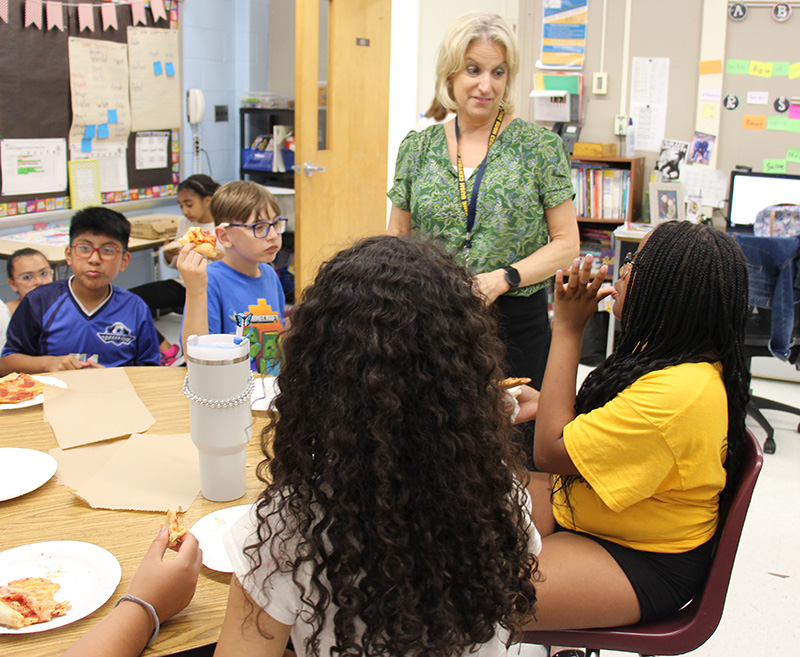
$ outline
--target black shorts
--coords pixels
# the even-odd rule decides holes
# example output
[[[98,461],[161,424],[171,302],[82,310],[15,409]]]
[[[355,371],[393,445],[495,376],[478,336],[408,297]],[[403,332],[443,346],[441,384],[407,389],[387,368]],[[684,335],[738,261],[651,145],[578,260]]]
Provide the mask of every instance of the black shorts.
[[[709,572],[716,542],[715,538],[685,553],[660,553],[637,550],[588,534],[573,531],[573,533],[589,538],[603,547],[614,559],[623,571],[633,587],[641,609],[640,623],[665,617],[677,611],[692,599],[701,589],[705,582]],[[556,531],[571,531],[556,524]]]

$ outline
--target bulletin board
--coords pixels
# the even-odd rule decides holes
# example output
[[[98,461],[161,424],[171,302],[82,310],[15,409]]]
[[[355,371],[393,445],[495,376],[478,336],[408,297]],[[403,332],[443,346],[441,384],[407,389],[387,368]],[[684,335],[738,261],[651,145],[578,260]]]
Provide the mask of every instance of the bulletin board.
[[[41,0],[40,26],[26,24],[26,0],[8,0],[8,16],[0,16],[0,73],[3,91],[0,95],[0,140],[25,139],[65,139],[68,157],[73,123],[73,106],[70,81],[70,39],[92,40],[106,44],[126,44],[122,50],[127,61],[129,28],[134,27],[134,34],[147,30],[178,30],[178,0],[159,0],[149,3],[104,2],[100,0],[74,0],[57,3]],[[180,81],[178,48],[175,49],[176,62],[149,64],[151,72],[155,65],[168,67],[177,78],[176,92],[167,99],[162,95],[156,107],[137,107],[139,117],[145,111],[158,112],[166,106],[179,108],[175,124],[157,132],[137,133],[133,122],[126,123],[130,128],[121,136],[117,134],[118,144],[126,143],[127,189],[102,193],[103,204],[174,194],[179,172]],[[2,174],[0,170],[0,224],[5,217],[70,207],[68,186],[62,191],[3,195]],[[107,144],[101,138],[112,136],[120,118],[110,106],[101,120],[91,126],[91,133],[81,125],[82,137],[89,137],[86,148],[96,145],[92,158]],[[141,168],[142,152],[137,169],[137,138],[140,144],[167,142],[166,156]],[[106,11],[113,11],[117,28],[105,28]],[[87,15],[92,16],[94,30],[85,29]],[[117,88],[117,92],[128,94],[127,89]],[[61,22],[61,29],[50,22]],[[91,85],[92,74],[85,77]],[[166,76],[169,71],[158,71]],[[101,57],[98,66],[104,65]]]

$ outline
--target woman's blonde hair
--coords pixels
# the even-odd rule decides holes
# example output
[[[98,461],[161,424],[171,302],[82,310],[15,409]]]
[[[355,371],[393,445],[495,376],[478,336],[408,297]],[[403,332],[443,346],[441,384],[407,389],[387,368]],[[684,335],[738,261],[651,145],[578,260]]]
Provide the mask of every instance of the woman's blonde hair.
[[[456,111],[457,105],[453,96],[451,77],[464,68],[467,49],[473,42],[483,40],[495,43],[506,50],[506,63],[508,68],[506,85],[500,106],[508,113],[514,113],[514,81],[519,69],[519,51],[514,33],[506,21],[499,15],[481,11],[477,11],[461,15],[449,28],[439,48],[436,65],[436,96],[441,104],[449,110]]]

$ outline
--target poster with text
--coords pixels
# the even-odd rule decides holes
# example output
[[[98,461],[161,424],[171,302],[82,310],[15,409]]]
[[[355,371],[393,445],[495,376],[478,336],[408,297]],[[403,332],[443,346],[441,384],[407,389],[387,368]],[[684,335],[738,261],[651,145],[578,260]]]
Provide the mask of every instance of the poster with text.
[[[578,70],[582,68],[585,56],[588,9],[588,0],[543,0],[542,40],[540,60],[536,64],[540,68]]]
[[[177,30],[139,27],[128,27],[128,41],[130,96],[132,122],[131,131],[136,132],[177,128],[181,126],[181,95],[179,43]]]

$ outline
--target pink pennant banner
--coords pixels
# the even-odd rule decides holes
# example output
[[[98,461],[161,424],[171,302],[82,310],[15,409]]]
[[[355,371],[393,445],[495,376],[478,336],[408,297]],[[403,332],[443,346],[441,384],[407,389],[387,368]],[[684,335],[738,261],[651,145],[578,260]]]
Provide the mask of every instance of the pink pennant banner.
[[[167,15],[164,6],[163,0],[150,0],[150,6],[154,21],[162,19],[167,20]]]
[[[135,0],[130,3],[132,14],[132,25],[134,26],[141,22],[145,26],[147,22],[144,2]]]
[[[42,5],[41,0],[26,0],[25,7],[25,22],[24,26],[34,25],[41,29],[42,25]]]
[[[8,23],[8,0],[0,0],[0,19],[7,23]]]
[[[105,4],[101,6],[101,14],[104,31],[110,28],[117,30],[118,28],[116,8],[115,4]]]
[[[47,30],[54,28],[64,31],[62,2],[54,0],[48,0],[46,5],[47,9]]]
[[[93,5],[88,3],[83,3],[78,5],[78,12],[79,32],[87,28],[90,32],[94,31],[94,20]]]

